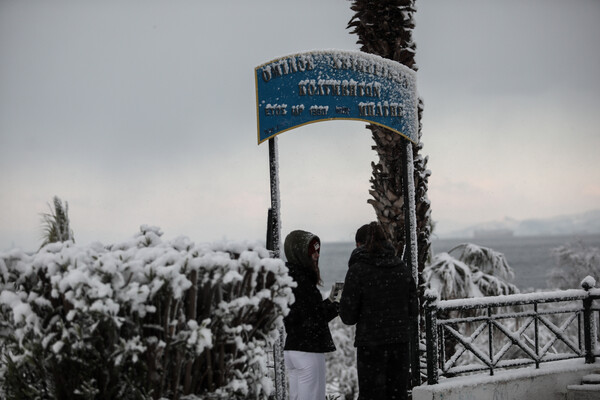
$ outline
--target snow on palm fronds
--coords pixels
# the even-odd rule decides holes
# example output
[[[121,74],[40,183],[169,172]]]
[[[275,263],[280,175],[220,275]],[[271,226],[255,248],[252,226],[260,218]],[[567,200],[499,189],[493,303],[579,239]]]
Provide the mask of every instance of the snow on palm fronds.
[[[514,294],[519,293],[519,289],[515,285],[493,275],[488,274],[478,271],[473,274],[473,281],[477,286],[484,296],[493,296]]]
[[[423,272],[423,276],[427,286],[437,292],[442,300],[456,299],[513,294],[519,293],[518,287],[508,282],[514,275],[504,256],[490,249],[466,243],[460,245],[449,251],[462,250],[459,259],[455,258],[450,253],[440,253],[435,255]],[[455,361],[457,365],[468,365],[478,361],[473,352],[465,350],[453,335],[445,335],[442,340],[447,351],[444,356],[446,361],[450,360],[455,354],[459,354],[459,359]],[[437,317],[443,319],[458,318],[476,315],[483,312],[482,308],[472,310],[456,310],[442,313]],[[469,336],[473,334],[480,323],[464,322],[453,327],[462,335]],[[483,349],[488,348],[488,336],[484,335],[481,343],[477,343],[476,347]],[[501,345],[504,338],[499,335],[494,335],[494,345]],[[508,321],[511,328],[519,325],[519,321]]]
[[[435,289],[439,294],[441,299],[451,299],[475,297],[479,297],[483,295],[474,282],[471,269],[467,264],[454,258],[449,253],[439,253],[434,256],[431,264],[426,267],[423,273],[424,278],[431,289]]]
[[[451,253],[456,250],[462,250],[459,259],[469,265],[475,266],[481,271],[486,274],[496,276],[505,280],[512,280],[514,277],[514,273],[508,263],[503,253],[501,253],[489,248],[480,246],[470,243],[464,243],[455,247],[448,252]]]
[[[184,237],[166,243],[159,228],[142,225],[141,232],[129,241],[111,246],[96,244],[82,246],[70,241],[50,243],[31,256],[21,251],[0,252],[0,344],[0,397],[8,399],[31,398],[134,398],[138,399],[175,398],[198,399],[209,394],[211,399],[267,398],[272,392],[273,384],[269,377],[266,352],[274,343],[277,331],[292,299],[292,281],[282,260],[272,259],[268,251],[257,244],[226,242],[196,245]]]
[[[429,287],[438,291],[441,299],[453,299],[512,294],[519,292],[518,288],[508,281],[514,277],[514,273],[508,264],[504,255],[491,249],[467,243],[455,247],[447,253],[437,253],[423,272],[424,280]],[[462,250],[459,259],[455,258],[449,253],[457,250]]]

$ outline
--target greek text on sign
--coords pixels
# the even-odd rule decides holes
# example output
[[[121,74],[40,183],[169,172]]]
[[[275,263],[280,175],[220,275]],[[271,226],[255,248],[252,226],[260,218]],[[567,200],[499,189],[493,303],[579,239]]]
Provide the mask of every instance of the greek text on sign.
[[[418,122],[417,111],[416,72],[399,63],[373,55],[356,51],[337,51],[314,51],[292,55],[274,60],[257,67],[255,73],[257,102],[258,144],[280,133],[306,124],[326,120],[343,119],[364,121],[385,127],[417,143]]]

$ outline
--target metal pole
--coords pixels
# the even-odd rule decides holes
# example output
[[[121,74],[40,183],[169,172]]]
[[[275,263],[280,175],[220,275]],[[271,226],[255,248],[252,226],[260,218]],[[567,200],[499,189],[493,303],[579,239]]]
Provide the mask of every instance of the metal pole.
[[[427,384],[432,385],[438,383],[438,359],[437,316],[437,296],[427,296],[426,293],[425,308],[426,340],[427,364]]]
[[[405,140],[405,146],[402,154],[404,166],[403,171],[403,193],[405,200],[405,241],[406,245],[405,256],[405,261],[411,268],[414,281],[418,286],[418,258],[416,226],[416,205],[415,194],[414,171],[414,165],[412,147],[412,142]]]
[[[538,303],[534,302],[534,318],[535,348],[535,352],[536,358],[535,362],[536,368],[537,370],[539,367],[540,362],[539,345],[540,345],[539,340],[539,324]]]
[[[269,139],[269,163],[270,177],[271,207],[269,211],[267,241],[268,249],[271,250],[273,258],[280,258],[281,253],[280,248],[281,225],[280,220],[280,201],[279,188],[278,165],[278,158],[277,137]],[[276,397],[277,400],[287,400],[288,397],[286,379],[286,375],[283,350],[285,339],[284,326],[278,327],[279,333],[278,338],[274,346],[273,351]]]
[[[593,287],[585,279],[582,283],[583,288],[587,293],[587,297],[583,299],[583,314],[584,336],[584,342],[585,362],[590,364],[595,362],[595,321],[593,318],[593,313],[592,308],[593,300],[590,296],[590,291]]]
[[[415,288],[414,292],[416,297],[413,302],[415,309],[413,312],[416,317],[412,324],[412,330],[410,343],[411,355],[412,386],[416,386],[420,385],[419,337],[419,314],[418,279],[418,257],[416,226],[416,211],[414,175],[414,165],[412,148],[412,144],[409,140],[405,140],[404,150],[402,153],[403,168],[404,174],[402,182],[405,211],[405,262],[410,266]]]
[[[493,332],[492,315],[492,307],[488,307],[487,309],[487,313],[488,319],[487,317],[488,331],[488,352],[490,359],[490,375],[492,376],[494,375],[494,371],[493,367],[494,365],[493,342]]]
[[[279,191],[278,162],[278,157],[277,136],[268,140],[269,148],[269,161],[270,181],[271,203],[271,211],[270,215],[271,219],[271,226],[268,227],[271,232],[271,243],[272,248],[268,249],[272,251],[273,257],[278,258],[280,257],[280,230],[281,225],[280,220],[280,196]]]

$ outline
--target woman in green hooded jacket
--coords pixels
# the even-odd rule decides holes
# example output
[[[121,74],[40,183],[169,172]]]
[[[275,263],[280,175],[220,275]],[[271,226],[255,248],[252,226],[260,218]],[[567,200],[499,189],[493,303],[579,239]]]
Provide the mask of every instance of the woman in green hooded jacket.
[[[285,365],[288,373],[290,392],[290,400],[325,400],[325,358],[324,353],[335,351],[335,346],[327,323],[338,315],[338,305],[329,299],[323,300],[321,293],[317,286],[322,284],[318,263],[320,252],[320,240],[316,235],[305,231],[297,230],[290,233],[285,239],[284,248],[290,275],[298,285],[292,290],[296,301],[291,305],[289,314],[283,319],[287,335],[284,348]]]

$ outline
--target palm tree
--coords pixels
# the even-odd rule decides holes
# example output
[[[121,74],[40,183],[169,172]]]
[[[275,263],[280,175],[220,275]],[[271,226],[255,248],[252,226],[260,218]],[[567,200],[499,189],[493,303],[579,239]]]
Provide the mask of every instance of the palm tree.
[[[399,62],[416,71],[415,56],[416,45],[412,40],[414,4],[414,0],[354,0],[351,7],[355,14],[348,24],[348,28],[353,28],[351,32],[358,35],[358,43],[361,47],[361,51],[374,54]],[[371,131],[375,144],[374,149],[378,154],[379,162],[372,165],[371,189],[369,193],[373,197],[367,201],[374,207],[378,220],[384,228],[388,238],[399,250],[405,247],[405,229],[404,198],[402,190],[402,179],[405,166],[402,162],[402,155],[406,146],[405,141],[401,136],[385,128],[371,124],[367,126]],[[419,98],[418,110],[419,128],[418,143],[412,145],[413,155],[415,190],[418,261],[419,274],[424,270],[430,248],[430,237],[432,225],[430,221],[430,204],[427,194],[430,171],[427,170],[427,157],[422,157],[419,153],[423,146],[420,140],[423,103]]]
[[[501,253],[489,248],[469,243],[463,243],[456,246],[449,251],[449,254],[457,250],[461,251],[459,258],[462,261],[470,265],[475,266],[484,273],[496,276],[508,281],[514,279],[514,273],[511,267],[509,266],[505,256]]]
[[[424,271],[423,275],[428,286],[436,289],[440,295],[441,299],[454,299],[487,296],[506,295],[519,293],[519,289],[513,284],[509,282],[514,276],[512,269],[508,264],[504,255],[489,248],[483,247],[468,243],[464,243],[453,248],[447,253],[436,254],[431,263]],[[456,251],[461,251],[458,259],[449,254]]]
[[[68,215],[68,204],[66,201],[64,207],[61,199],[54,195],[53,202],[53,207],[49,205],[50,213],[41,213],[43,226],[43,242],[39,249],[50,243],[69,241],[74,241],[74,237],[73,232],[70,228],[70,221]]]
[[[504,255],[489,248],[483,247],[468,243],[464,243],[453,248],[447,253],[439,253],[434,256],[430,265],[425,268],[423,276],[427,286],[436,290],[442,300],[515,294],[520,292],[517,287],[509,282],[514,276],[512,269],[508,264]],[[441,311],[440,318],[447,320],[453,318],[474,316],[482,312],[482,310],[474,310],[468,311],[459,310],[455,311]],[[449,326],[464,335],[472,335],[479,323],[453,324]],[[454,335],[444,335],[444,349],[455,349],[458,342]],[[445,352],[446,360],[453,355],[454,351]],[[450,253],[461,251],[457,258],[453,257]],[[498,343],[502,343],[503,337],[499,336],[495,339]]]

